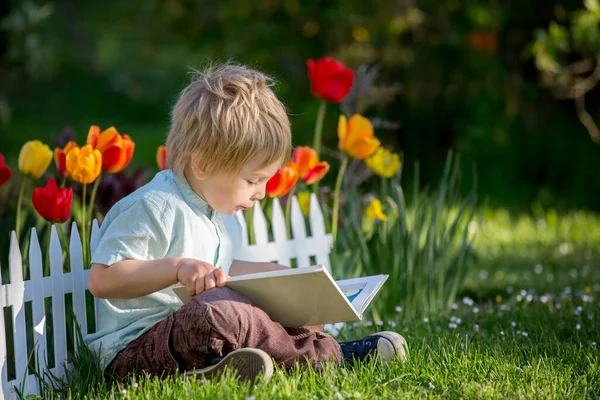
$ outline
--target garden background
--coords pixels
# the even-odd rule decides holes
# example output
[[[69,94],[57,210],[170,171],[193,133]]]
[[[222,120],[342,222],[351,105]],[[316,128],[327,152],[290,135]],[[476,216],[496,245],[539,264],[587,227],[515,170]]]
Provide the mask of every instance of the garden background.
[[[600,45],[598,1],[527,1],[439,0],[302,2],[295,0],[272,0],[212,2],[184,0],[103,2],[29,1],[14,0],[0,3],[0,149],[15,177],[0,189],[0,219],[14,221],[14,204],[20,180],[17,158],[25,141],[38,139],[55,147],[52,141],[72,135],[83,145],[90,125],[113,126],[136,142],[130,167],[99,189],[99,202],[122,195],[150,179],[157,170],[156,151],[168,133],[170,108],[189,79],[189,70],[228,59],[257,68],[277,78],[276,92],[290,112],[294,145],[311,145],[319,103],[311,93],[306,61],[329,55],[353,69],[365,88],[347,103],[370,119],[383,146],[402,155],[402,187],[409,209],[413,195],[443,188],[449,181],[443,175],[449,150],[460,156],[458,189],[437,222],[428,212],[436,197],[422,209],[425,221],[449,227],[461,202],[475,186],[478,202],[468,234],[478,238],[468,245],[458,241],[461,264],[469,264],[465,275],[445,296],[433,295],[441,307],[415,306],[413,316],[405,294],[387,294],[375,305],[389,330],[403,325],[414,355],[407,366],[397,365],[387,372],[362,368],[344,384],[344,374],[335,372],[297,383],[293,375],[279,378],[276,395],[293,397],[306,392],[321,396],[391,396],[398,391],[411,395],[478,396],[517,395],[527,397],[597,396],[600,392],[598,301],[599,292],[600,184],[597,174],[600,146],[594,121],[600,121],[600,91],[595,89]],[[343,265],[345,275],[386,271],[385,264],[394,259],[394,274],[405,264],[382,250],[398,244],[384,241],[411,238],[410,230],[391,234],[383,228],[363,238],[344,231],[332,256],[332,265]],[[319,186],[333,188],[339,167],[337,127],[339,106],[328,105],[324,123],[322,157],[332,167]],[[269,387],[202,386],[191,389],[182,382],[169,388],[175,393],[229,393],[237,397],[274,395]],[[418,267],[446,273],[451,266],[439,266],[448,249],[433,239],[440,252],[428,259],[425,250],[406,250],[421,256]],[[397,206],[402,200],[371,179],[357,188],[356,194],[389,194]],[[6,265],[7,231],[2,233],[0,264]],[[430,278],[426,272],[412,290],[427,291]],[[164,387],[148,381],[144,393],[164,393]],[[359,261],[347,256],[347,249],[363,248]],[[342,205],[340,221],[352,219],[352,211]],[[345,335],[373,331],[377,326],[367,325]],[[390,290],[404,291],[405,275],[400,286],[389,281]],[[320,379],[329,380],[333,389],[323,392]],[[75,386],[89,382],[75,379]],[[419,180],[414,181],[417,161]],[[362,270],[349,271],[356,263]]]
[[[380,66],[376,84],[386,88],[377,99],[381,106],[369,110],[368,117],[389,121],[390,128],[376,132],[386,145],[403,152],[407,169],[419,159],[424,184],[440,175],[447,150],[451,148],[462,155],[467,179],[471,177],[471,162],[476,164],[480,195],[489,197],[492,204],[528,211],[535,200],[547,207],[600,209],[599,184],[595,168],[600,149],[592,144],[584,126],[578,121],[573,100],[558,100],[540,85],[540,75],[530,51],[537,29],[547,29],[552,20],[568,27],[571,13],[581,8],[581,2],[459,1],[341,1],[304,3],[295,0],[219,3],[199,1],[126,1],[108,7],[96,1],[44,2],[4,1],[0,13],[4,21],[0,33],[0,149],[14,162],[24,141],[61,133],[65,127],[72,127],[83,141],[91,123],[106,127],[113,125],[137,141],[133,165],[155,168],[154,152],[167,133],[170,107],[188,80],[189,67],[201,68],[208,60],[219,61],[231,59],[254,66],[276,77],[280,83],[277,92],[290,110],[295,145],[311,143],[317,105],[310,93],[305,60],[329,54],[355,69],[363,64]],[[592,91],[586,98],[588,111],[598,118],[599,91]],[[331,128],[324,135],[325,145],[336,147],[335,129]],[[329,127],[335,127],[337,113],[328,112]],[[336,174],[328,174],[332,184]]]

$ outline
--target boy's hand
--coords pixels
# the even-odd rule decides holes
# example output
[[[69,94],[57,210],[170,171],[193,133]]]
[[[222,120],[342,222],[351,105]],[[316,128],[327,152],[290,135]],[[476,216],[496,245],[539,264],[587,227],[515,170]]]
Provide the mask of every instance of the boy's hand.
[[[177,272],[176,277],[179,282],[185,286],[190,296],[194,296],[212,288],[225,286],[228,277],[224,271],[208,263],[199,260],[187,258],[182,258],[177,265]]]

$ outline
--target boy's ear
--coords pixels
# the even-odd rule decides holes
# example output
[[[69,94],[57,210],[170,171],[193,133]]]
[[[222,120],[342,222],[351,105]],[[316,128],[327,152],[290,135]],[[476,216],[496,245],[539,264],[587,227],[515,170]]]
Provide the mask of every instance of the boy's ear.
[[[204,180],[206,177],[206,175],[203,169],[198,161],[198,157],[197,156],[193,156],[190,161],[192,171],[196,179],[200,180]]]

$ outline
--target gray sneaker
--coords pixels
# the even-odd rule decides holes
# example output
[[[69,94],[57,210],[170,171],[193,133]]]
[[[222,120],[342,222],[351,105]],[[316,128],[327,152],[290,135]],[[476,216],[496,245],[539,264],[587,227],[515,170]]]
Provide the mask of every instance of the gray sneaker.
[[[395,332],[387,331],[383,331],[370,335],[358,340],[345,342],[341,342],[340,344],[345,361],[351,363],[355,360],[366,360],[372,357],[376,357],[385,364],[398,357],[404,362],[407,360],[408,348],[406,341],[401,335]]]
[[[273,362],[270,356],[265,352],[259,349],[251,348],[243,348],[234,351],[228,354],[224,357],[217,358],[210,362],[211,365],[202,369],[196,369],[184,372],[184,376],[197,377],[203,376],[209,379],[214,376],[222,373],[227,368],[235,372],[240,380],[249,381],[254,381],[257,377],[262,376],[265,381],[269,380],[273,374],[274,370]]]

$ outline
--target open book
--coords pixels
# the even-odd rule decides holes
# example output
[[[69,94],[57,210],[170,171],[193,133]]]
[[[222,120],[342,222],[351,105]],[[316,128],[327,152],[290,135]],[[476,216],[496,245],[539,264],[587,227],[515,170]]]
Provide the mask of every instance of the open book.
[[[265,311],[271,319],[287,327],[294,327],[335,323],[361,320],[363,312],[383,285],[389,275],[380,275],[335,281],[323,265],[236,276],[229,279],[225,286],[237,291],[248,298],[257,306]],[[186,304],[190,299],[185,286],[180,285],[171,287],[179,298]]]

